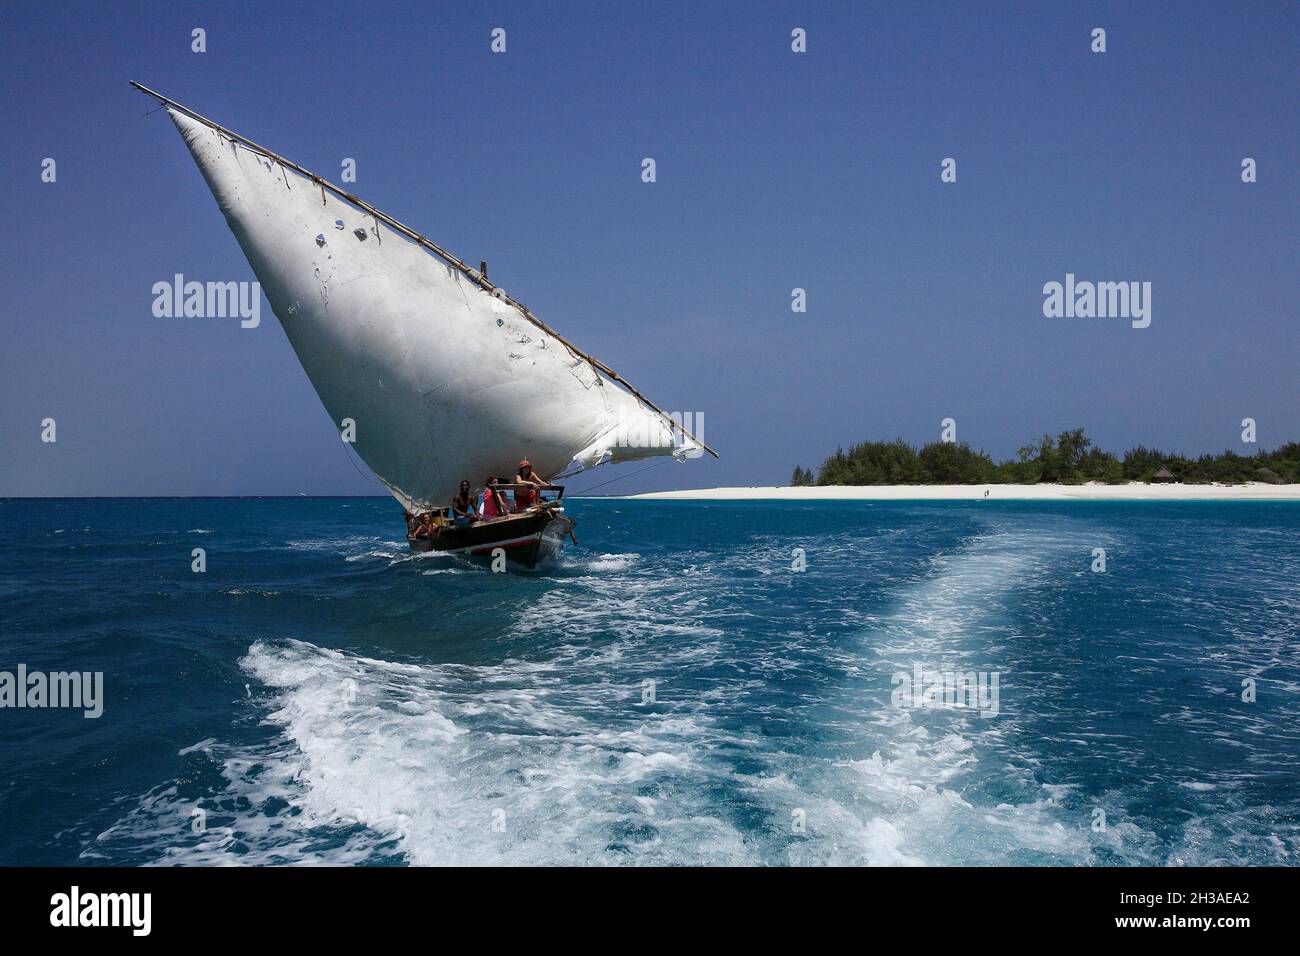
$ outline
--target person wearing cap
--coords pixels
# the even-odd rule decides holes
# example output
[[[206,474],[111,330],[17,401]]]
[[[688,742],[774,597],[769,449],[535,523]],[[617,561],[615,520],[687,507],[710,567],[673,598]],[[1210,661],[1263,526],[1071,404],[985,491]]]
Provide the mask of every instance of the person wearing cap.
[[[516,488],[514,493],[515,503],[515,511],[521,511],[533,506],[537,501],[537,489],[555,487],[535,474],[529,461],[525,458],[519,462],[519,469],[515,479]]]

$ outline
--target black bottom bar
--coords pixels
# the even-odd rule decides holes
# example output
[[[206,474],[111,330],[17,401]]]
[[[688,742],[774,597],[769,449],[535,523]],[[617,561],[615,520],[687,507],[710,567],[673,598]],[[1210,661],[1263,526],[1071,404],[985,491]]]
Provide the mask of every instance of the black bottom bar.
[[[10,939],[38,935],[132,939],[144,924],[144,897],[85,900],[96,894],[148,894],[148,938],[189,943],[212,933],[218,946],[255,938],[258,944],[375,939],[376,934],[426,934],[435,927],[464,941],[486,930],[490,942],[593,938],[691,943],[719,935],[732,941],[765,934],[776,924],[807,932],[852,930],[860,939],[889,939],[901,929],[917,942],[987,944],[1033,938],[1051,944],[1099,938],[1186,939],[1195,936],[1228,945],[1255,929],[1283,930],[1292,920],[1287,908],[1295,874],[1287,869],[1158,869],[700,870],[499,869],[493,870],[294,868],[262,869],[85,869],[0,869],[0,916]],[[52,926],[51,918],[68,923],[74,885],[80,902],[79,920],[98,910],[122,924],[116,927]]]

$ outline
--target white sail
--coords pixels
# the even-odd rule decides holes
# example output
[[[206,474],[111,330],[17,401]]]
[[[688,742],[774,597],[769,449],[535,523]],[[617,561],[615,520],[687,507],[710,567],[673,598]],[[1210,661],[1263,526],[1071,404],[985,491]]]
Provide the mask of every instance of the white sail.
[[[490,473],[511,479],[520,456],[528,456],[539,474],[550,477],[575,463],[583,467],[660,455],[697,457],[702,447],[664,417],[607,380],[587,359],[511,305],[379,219],[316,182],[178,109],[168,108],[325,408],[341,431],[349,418],[354,424],[354,449],[406,508],[419,512],[444,505],[463,477],[478,486]]]

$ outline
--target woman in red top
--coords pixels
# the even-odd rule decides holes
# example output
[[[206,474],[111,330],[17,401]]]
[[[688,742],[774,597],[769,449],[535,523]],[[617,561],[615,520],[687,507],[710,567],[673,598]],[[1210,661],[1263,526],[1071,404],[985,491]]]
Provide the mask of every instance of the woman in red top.
[[[491,475],[487,479],[482,501],[480,512],[484,519],[489,520],[507,515],[510,510],[501,492],[496,489],[497,476]]]

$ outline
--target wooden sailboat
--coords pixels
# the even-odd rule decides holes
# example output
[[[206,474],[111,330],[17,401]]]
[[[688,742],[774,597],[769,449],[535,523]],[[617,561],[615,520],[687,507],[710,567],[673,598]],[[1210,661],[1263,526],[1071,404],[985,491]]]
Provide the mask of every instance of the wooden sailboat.
[[[437,514],[463,478],[477,483],[487,474],[509,474],[525,449],[538,475],[570,474],[606,463],[669,455],[681,460],[715,452],[612,369],[560,335],[477,270],[407,226],[310,171],[153,90],[131,84],[163,104],[193,156],[327,412],[364,461],[409,514]],[[574,526],[557,501],[528,513],[438,535],[444,550],[475,554],[494,543],[527,565],[557,551]]]
[[[545,491],[556,497],[538,501],[534,506],[492,520],[481,520],[459,526],[448,522],[448,515],[420,516],[408,520],[408,544],[414,552],[436,551],[476,558],[504,557],[508,562],[531,568],[555,558],[567,540],[571,540],[576,522],[564,512],[562,504],[563,486],[553,486]],[[503,491],[512,490],[515,486],[498,484],[496,488]]]

